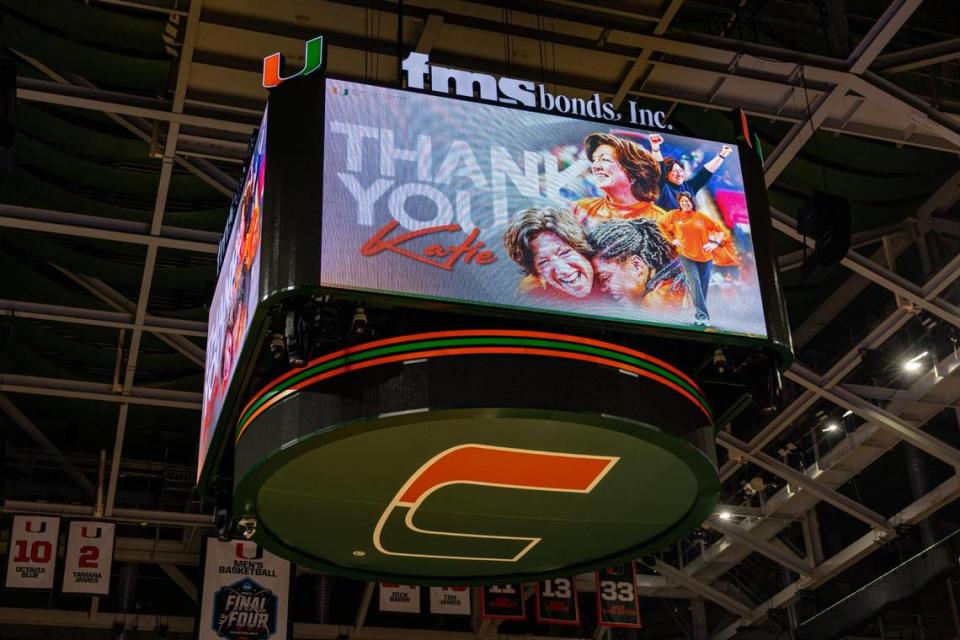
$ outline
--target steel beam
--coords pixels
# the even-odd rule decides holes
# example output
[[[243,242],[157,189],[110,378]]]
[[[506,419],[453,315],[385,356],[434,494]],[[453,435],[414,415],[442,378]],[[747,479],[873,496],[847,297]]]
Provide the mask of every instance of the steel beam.
[[[891,74],[898,74],[938,64],[960,58],[960,38],[955,38],[950,40],[938,42],[922,46],[909,48],[898,52],[883,55],[877,58],[876,62],[871,66],[871,70]]]
[[[0,204],[0,227],[6,227],[96,239],[130,243],[162,248],[182,250],[216,255],[219,250],[219,234],[165,226],[158,234],[150,234],[148,224],[64,212]]]
[[[877,20],[847,59],[846,63],[851,73],[860,74],[866,71],[876,60],[890,41],[920,5],[923,0],[893,0],[884,12]]]
[[[364,586],[359,607],[355,618],[354,631],[353,635],[358,636],[362,635],[367,615],[377,583],[371,582],[367,582]]]
[[[205,366],[205,353],[203,349],[182,335],[172,334],[165,332],[154,333],[147,327],[153,324],[154,317],[146,314],[142,323],[137,323],[137,305],[99,279],[87,276],[81,276],[55,264],[51,265],[73,281],[107,304],[122,312],[126,312],[132,314],[134,332],[146,330],[154,335],[160,340],[202,368]],[[202,325],[201,322],[194,325]]]
[[[10,418],[34,443],[58,462],[62,469],[82,491],[92,498],[96,497],[96,487],[69,459],[31,420],[25,416],[6,395],[0,393],[0,407]]]
[[[909,423],[854,394],[840,385],[825,389],[823,379],[796,361],[785,374],[785,377],[799,384],[808,390],[832,402],[840,407],[853,412],[865,420],[872,422],[892,432],[899,438],[954,467],[960,467],[960,451]]]
[[[818,482],[813,478],[792,468],[761,451],[750,453],[747,444],[724,432],[719,432],[717,436],[717,444],[727,449],[732,457],[740,456],[749,460],[758,466],[782,478],[791,484],[806,490],[851,516],[867,524],[872,528],[889,535],[893,532],[881,515],[840,493]]]
[[[190,126],[217,131],[223,131],[251,135],[256,127],[255,124],[230,120],[222,117],[217,118],[187,114],[171,108],[171,103],[162,100],[145,98],[124,93],[87,88],[74,85],[66,86],[53,82],[22,77],[17,80],[17,98],[23,100],[72,107],[166,122],[178,126]]]
[[[193,634],[196,625],[194,617],[180,616],[150,615],[135,613],[123,614],[99,612],[91,617],[87,611],[29,608],[1,607],[0,612],[0,624],[88,630],[112,630],[118,624],[129,630],[137,629],[141,632],[157,630],[161,624],[166,626],[168,633]],[[476,640],[476,635],[472,632],[401,628],[365,627],[363,635],[364,640]],[[349,625],[298,623],[293,624],[293,636],[299,640],[327,640],[340,637],[348,638],[353,627]],[[556,640],[551,636],[498,634],[498,640]]]
[[[627,95],[632,89],[637,80],[643,75],[648,68],[652,50],[648,48],[643,48],[624,77],[614,95],[612,102],[615,108],[619,109]],[[671,0],[652,32],[656,37],[664,34],[685,0]]]
[[[157,564],[194,603],[198,603],[198,590],[196,585],[173,563],[162,562]]]
[[[921,288],[856,252],[851,250],[840,263],[856,273],[902,297],[919,307],[924,309],[956,326],[960,326],[960,308],[944,300],[934,297],[928,299]],[[799,233],[796,228],[796,221],[783,212],[771,207],[773,227],[798,242],[805,242],[812,248],[816,246],[814,240]]]
[[[711,640],[730,640],[743,626],[763,621],[771,609],[783,607],[797,597],[800,591],[813,588],[831,579],[878,548],[889,542],[891,538],[880,538],[873,532],[869,532],[821,564],[814,576],[799,579],[736,621],[713,635]],[[955,475],[892,517],[889,522],[896,525],[910,525],[919,522],[960,497],[960,476]]]
[[[214,523],[214,514],[184,513],[156,510],[117,508],[111,516],[104,518],[105,520],[123,523],[132,523],[162,526],[175,526],[182,527],[193,526],[212,527]],[[0,512],[13,513],[47,514],[71,518],[80,517],[93,517],[95,508],[91,506],[68,504],[11,500],[4,500]],[[143,544],[143,549],[155,548],[158,543],[151,539],[134,538]],[[181,542],[169,541],[169,550],[182,550]]]
[[[120,403],[127,403],[148,406],[196,410],[201,410],[201,393],[177,391],[144,387],[132,387],[127,394],[117,393],[111,384],[23,375],[3,372],[0,376],[0,392],[28,394]]]
[[[719,605],[725,609],[737,615],[742,616],[748,615],[751,609],[748,605],[689,575],[685,572],[661,560],[657,559],[652,568],[663,576],[676,582],[687,588],[691,591]]]
[[[186,21],[186,31],[180,53],[171,112],[182,115],[195,43],[199,28],[202,0],[191,0]],[[161,231],[172,176],[177,143],[181,125],[181,121],[171,121],[169,127],[163,152],[161,169],[149,234],[156,237]],[[120,406],[105,509],[106,516],[112,514],[116,494],[129,405],[125,403]],[[142,327],[145,320],[151,292],[158,250],[157,245],[148,245],[137,302],[134,312],[134,323]],[[123,393],[127,395],[133,387],[143,334],[142,328],[137,328],[132,332],[122,386]],[[201,357],[199,365],[204,366]]]
[[[133,314],[119,311],[109,311],[4,299],[0,299],[0,315],[16,318],[123,329],[133,329],[137,327],[133,320]],[[207,332],[207,324],[202,322],[161,317],[148,315],[142,328],[150,333],[200,337],[205,337]]]
[[[714,517],[707,521],[707,526],[752,549],[756,552],[802,576],[808,576],[811,572],[811,568],[798,557],[781,549],[741,528],[735,524],[726,522]]]

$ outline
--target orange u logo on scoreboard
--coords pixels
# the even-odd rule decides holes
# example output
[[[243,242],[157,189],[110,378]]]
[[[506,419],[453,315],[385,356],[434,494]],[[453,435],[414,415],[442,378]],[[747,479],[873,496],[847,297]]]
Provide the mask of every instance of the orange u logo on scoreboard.
[[[305,42],[305,57],[304,66],[297,72],[289,76],[283,77],[284,66],[284,57],[279,51],[264,58],[262,83],[264,88],[274,88],[284,81],[300,76],[308,75],[322,69],[325,60],[324,49],[324,39],[322,35]]]
[[[373,546],[384,555],[454,560],[517,562],[543,539],[534,535],[526,536],[498,535],[450,531],[418,527],[414,520],[417,511],[438,490],[447,486],[462,484],[531,491],[547,491],[589,494],[618,461],[620,457],[573,454],[501,447],[477,444],[464,444],[447,449],[433,457],[412,474],[384,510],[373,532]],[[430,552],[442,542],[445,551],[441,553]],[[384,542],[385,533],[390,535],[391,543]]]

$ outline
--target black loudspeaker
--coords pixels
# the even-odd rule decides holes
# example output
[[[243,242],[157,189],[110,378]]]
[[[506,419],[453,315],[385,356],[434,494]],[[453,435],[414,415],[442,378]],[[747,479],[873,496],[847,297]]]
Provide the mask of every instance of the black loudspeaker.
[[[15,136],[14,113],[16,101],[17,76],[16,65],[11,53],[3,47],[0,51],[0,173],[7,175],[11,174],[14,163],[14,148]]]
[[[849,202],[842,198],[822,192],[814,192],[798,213],[798,230],[805,235],[816,239],[816,248],[807,261],[812,267],[837,265],[850,249],[851,227],[851,215]]]
[[[805,258],[802,268],[802,280],[805,286],[813,286],[823,284],[832,270],[846,255],[849,250],[851,237],[851,218],[849,202],[843,198],[820,192],[814,192],[798,213],[798,230],[806,236],[813,238],[816,242],[815,250]]]

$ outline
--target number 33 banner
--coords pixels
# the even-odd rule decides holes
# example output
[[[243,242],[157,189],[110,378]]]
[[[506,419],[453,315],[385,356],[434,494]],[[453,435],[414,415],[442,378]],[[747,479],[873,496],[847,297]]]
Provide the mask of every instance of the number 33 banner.
[[[636,592],[636,576],[633,561],[623,565],[605,568],[596,572],[599,625],[613,627],[628,627],[637,628],[641,627],[638,598]]]
[[[19,515],[14,517],[11,528],[5,586],[9,588],[26,589],[53,589],[57,553],[60,521],[59,517],[50,517]]]
[[[112,564],[114,552],[115,524],[92,521],[71,521],[70,526],[64,568],[63,593],[98,595],[109,595]]]

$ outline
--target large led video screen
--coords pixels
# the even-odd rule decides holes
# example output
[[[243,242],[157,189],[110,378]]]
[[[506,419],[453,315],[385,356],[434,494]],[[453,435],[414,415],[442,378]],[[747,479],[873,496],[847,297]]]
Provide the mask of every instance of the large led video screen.
[[[259,295],[259,284],[262,211],[266,150],[267,116],[265,112],[245,175],[241,191],[231,215],[231,225],[209,314],[198,470],[198,478],[204,464],[237,364],[240,353],[251,324]]]
[[[328,287],[675,328],[756,337],[767,337],[737,146],[700,139],[470,101],[326,79],[321,268],[321,285]]]

